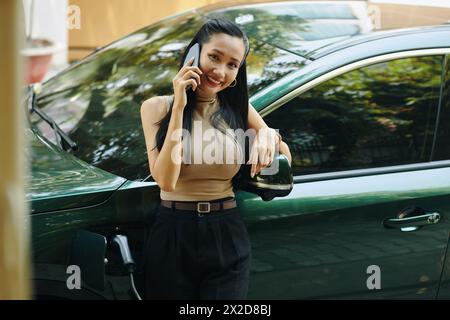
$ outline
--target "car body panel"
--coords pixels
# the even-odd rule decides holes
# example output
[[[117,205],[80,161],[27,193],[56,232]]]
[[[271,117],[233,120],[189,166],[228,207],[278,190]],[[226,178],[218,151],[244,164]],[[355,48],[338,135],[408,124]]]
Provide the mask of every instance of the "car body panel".
[[[314,298],[413,298],[432,299],[436,297],[448,237],[449,215],[450,168],[446,167],[440,169],[422,170],[375,175],[301,182],[297,181],[290,196],[265,203],[254,197],[245,201],[241,205],[252,243],[252,271],[249,298],[262,299],[266,298],[281,299]],[[412,204],[440,212],[442,217],[438,224],[411,233],[386,229],[381,225],[384,219],[395,216],[402,209]],[[381,266],[381,290],[369,290],[366,284],[369,275],[366,269],[371,265]]]
[[[64,241],[68,241],[72,236],[68,231],[72,231],[97,225],[101,225],[116,224],[128,222],[140,222],[148,220],[159,204],[157,200],[159,197],[159,187],[153,182],[142,183],[138,182],[128,181],[121,186],[112,196],[103,202],[88,207],[70,208],[64,210],[34,214],[32,220],[33,228],[41,231],[37,234],[33,234],[34,242],[36,244],[35,257],[41,263],[41,253],[46,255],[44,260],[51,257],[53,262],[59,262],[66,261],[68,257],[66,255],[62,256],[46,250],[56,246],[63,246],[60,242],[62,240],[61,236],[66,237]],[[130,202],[134,203],[130,211]]]
[[[28,131],[28,137],[30,141],[31,164],[31,174],[29,186],[27,189],[27,197],[31,204],[31,212],[34,213],[67,209],[77,207],[89,206],[100,203],[105,200],[127,180],[116,176],[88,164],[59,149],[35,132]]]
[[[359,45],[369,45],[370,49],[374,50],[378,47],[383,50],[383,53],[431,48],[448,48],[450,41],[446,36],[450,27],[446,25],[441,26],[409,28],[385,31],[377,31],[367,35],[357,35],[341,42],[328,45],[307,54],[306,57],[309,59],[315,60],[335,52],[356,47],[357,50]],[[386,42],[386,44],[380,45],[380,41]],[[420,42],[420,46],[416,45]]]
[[[35,295],[39,297],[54,297],[77,299],[132,299],[129,290],[129,278],[122,270],[119,255],[117,250],[108,245],[107,256],[108,262],[105,266],[107,273],[107,281],[111,284],[105,286],[104,290],[94,289],[83,283],[83,290],[69,290],[66,282],[71,273],[67,273],[67,268],[71,263],[71,247],[75,234],[80,230],[86,230],[104,235],[109,242],[112,235],[119,233],[128,236],[128,241],[132,250],[133,257],[139,268],[136,278],[141,277],[142,262],[146,233],[154,218],[159,202],[159,187],[153,182],[141,182],[127,181],[112,196],[102,203],[88,207],[76,208],[32,215],[31,226],[33,230],[40,230],[32,234]]]

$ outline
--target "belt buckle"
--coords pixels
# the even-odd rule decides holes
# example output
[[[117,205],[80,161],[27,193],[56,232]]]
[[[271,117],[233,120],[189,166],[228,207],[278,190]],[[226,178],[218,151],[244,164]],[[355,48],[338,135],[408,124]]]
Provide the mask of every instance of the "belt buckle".
[[[200,213],[208,213],[212,210],[209,209],[211,209],[210,204],[209,202],[198,202],[197,205],[197,212]],[[206,204],[206,208],[204,207]]]

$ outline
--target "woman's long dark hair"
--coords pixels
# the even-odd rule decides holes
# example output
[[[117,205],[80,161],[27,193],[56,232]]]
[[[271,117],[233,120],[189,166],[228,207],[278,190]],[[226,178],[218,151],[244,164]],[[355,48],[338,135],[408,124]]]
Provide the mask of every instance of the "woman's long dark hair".
[[[249,51],[249,44],[248,39],[242,30],[236,25],[228,20],[220,19],[211,19],[205,23],[190,42],[182,56],[179,69],[183,67],[184,60],[189,50],[195,43],[199,43],[201,49],[204,43],[208,42],[213,34],[223,33],[243,40],[245,47],[245,53],[244,58],[239,68],[236,78],[237,84],[233,87],[228,87],[218,93],[218,99],[220,107],[211,117],[211,123],[213,127],[225,133],[224,128],[221,128],[220,123],[221,117],[228,124],[231,129],[239,129],[247,130],[248,110],[248,94],[246,64],[245,61]],[[191,134],[192,124],[192,116],[195,105],[195,93],[191,90],[187,90],[187,104],[183,112],[183,128]],[[156,135],[156,148],[161,151],[167,132],[173,107],[173,101],[172,101],[168,114],[158,122],[159,128]]]

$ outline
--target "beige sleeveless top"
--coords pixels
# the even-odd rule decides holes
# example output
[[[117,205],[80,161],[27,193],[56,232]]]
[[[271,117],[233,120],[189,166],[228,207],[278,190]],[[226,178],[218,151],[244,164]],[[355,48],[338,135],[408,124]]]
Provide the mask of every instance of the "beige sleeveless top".
[[[219,107],[217,100],[213,105],[203,102],[197,102],[193,115],[193,120],[191,134],[191,144],[190,148],[183,149],[183,153],[184,157],[181,166],[180,174],[177,182],[174,191],[168,192],[161,190],[160,195],[161,199],[165,200],[180,201],[209,201],[229,197],[234,197],[232,183],[232,179],[239,170],[241,164],[242,150],[239,145],[231,135],[227,135],[222,133],[211,125],[210,117]],[[168,96],[166,99],[167,110],[169,110],[173,96]],[[229,125],[221,118],[221,126],[229,129]],[[185,155],[185,150],[190,150],[190,158],[188,151]]]

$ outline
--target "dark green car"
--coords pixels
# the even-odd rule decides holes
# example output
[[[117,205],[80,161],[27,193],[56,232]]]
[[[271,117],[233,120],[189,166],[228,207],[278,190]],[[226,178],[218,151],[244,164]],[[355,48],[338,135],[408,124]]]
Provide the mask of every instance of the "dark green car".
[[[134,274],[137,291],[141,290],[142,260],[147,232],[159,203],[159,188],[150,176],[139,111],[143,100],[155,95],[169,95],[182,51],[208,17],[224,17],[239,23],[249,36],[251,48],[247,63],[251,101],[270,127],[279,129],[293,156],[294,189],[288,196],[265,202],[253,194],[241,191],[235,193],[252,241],[250,299],[354,298],[359,299],[391,298],[450,299],[450,261],[447,255],[450,222],[450,25],[371,32],[363,15],[357,17],[349,4],[285,2],[229,7],[214,6],[173,16],[129,35],[101,49],[44,83],[41,92],[29,95],[30,127],[27,131],[31,169],[28,194],[31,205],[34,295],[39,298],[80,298],[135,299],[130,278],[123,263],[117,235],[125,235],[135,262]],[[38,112],[48,115],[46,122]],[[82,280],[76,278],[78,266]]]

